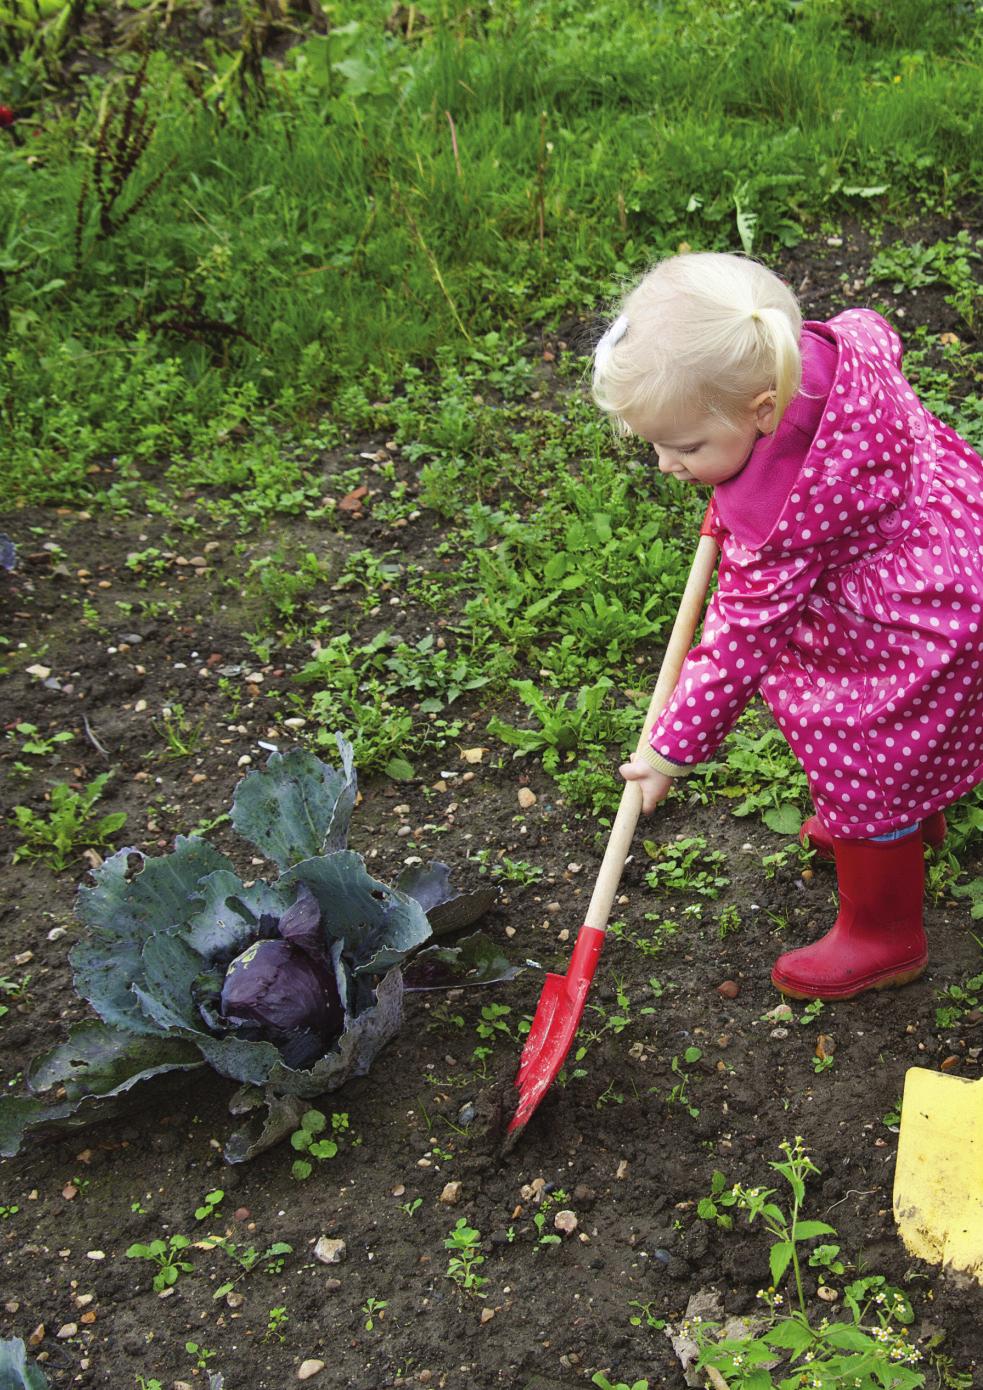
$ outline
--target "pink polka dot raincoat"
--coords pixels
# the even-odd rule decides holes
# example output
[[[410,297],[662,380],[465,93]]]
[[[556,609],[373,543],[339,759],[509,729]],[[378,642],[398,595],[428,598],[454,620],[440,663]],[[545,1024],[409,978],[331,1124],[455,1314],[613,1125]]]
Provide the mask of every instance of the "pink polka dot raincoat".
[[[739,476],[715,488],[714,507],[722,551],[716,592],[709,605],[700,645],[688,655],[674,696],[651,731],[650,745],[665,758],[688,765],[711,757],[755,691],[760,690],[808,777],[816,809],[835,837],[863,838],[908,825],[949,804],[983,778],[983,463],[964,441],[923,407],[900,371],[901,343],[891,328],[872,310],[849,310],[825,324],[807,324],[803,337],[803,385],[774,436],[760,440]]]

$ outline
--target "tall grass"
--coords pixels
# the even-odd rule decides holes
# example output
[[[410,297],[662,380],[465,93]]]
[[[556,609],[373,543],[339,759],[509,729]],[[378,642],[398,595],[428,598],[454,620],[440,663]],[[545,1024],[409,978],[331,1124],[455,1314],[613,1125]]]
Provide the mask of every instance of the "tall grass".
[[[311,33],[266,69],[265,101],[228,79],[228,55],[212,50],[213,77],[185,81],[190,59],[177,51],[155,53],[140,100],[157,121],[153,140],[131,174],[122,203],[128,206],[161,179],[118,230],[101,235],[91,193],[80,225],[82,184],[91,180],[102,111],[122,108],[136,59],[121,52],[112,75],[57,97],[38,95],[0,151],[0,318],[6,331],[0,370],[0,409],[9,453],[0,499],[63,500],[106,481],[98,467],[124,474],[163,457],[219,450],[235,422],[279,424],[321,412],[353,381],[388,390],[411,361],[429,361],[443,344],[462,352],[490,331],[515,335],[595,307],[652,257],[678,246],[735,247],[753,233],[756,254],[850,211],[880,216],[946,209],[981,190],[981,26],[974,2],[803,0],[802,4],[700,0],[584,5],[567,0],[477,8],[444,1],[407,31],[393,31],[389,0],[354,0],[330,35]],[[29,91],[28,75],[9,60],[6,76]]]

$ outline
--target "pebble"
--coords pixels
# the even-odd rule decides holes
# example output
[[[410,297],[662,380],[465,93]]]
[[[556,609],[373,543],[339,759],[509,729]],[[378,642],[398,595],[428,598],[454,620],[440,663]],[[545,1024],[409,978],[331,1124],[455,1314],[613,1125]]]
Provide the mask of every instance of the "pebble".
[[[310,1379],[325,1369],[326,1362],[316,1359],[310,1359],[303,1361],[297,1372],[297,1379],[303,1381]]]
[[[14,955],[14,963],[19,966],[23,966],[29,964],[33,959],[33,952],[29,951],[25,951]]]
[[[226,1296],[225,1302],[230,1309],[237,1309],[243,1306],[245,1299],[243,1294],[231,1290]]]
[[[30,1335],[28,1339],[28,1343],[31,1347],[35,1347],[41,1344],[45,1337],[46,1333],[45,1323],[39,1323]]]
[[[294,730],[298,730],[306,726],[307,720],[301,717],[291,717],[283,721],[285,727]]]
[[[58,941],[67,935],[68,929],[63,926],[52,928],[47,934],[47,940],[50,942]]]
[[[56,1337],[60,1339],[67,1339],[78,1335],[78,1324],[73,1322],[69,1322],[62,1325],[56,1333]]]
[[[717,986],[717,991],[724,999],[734,999],[739,995],[740,989],[739,985],[735,981],[727,979]]]
[[[555,1229],[566,1235],[572,1234],[577,1228],[579,1223],[575,1214],[572,1210],[564,1210],[556,1211],[553,1222]]]
[[[839,1295],[837,1290],[828,1286],[820,1285],[817,1290],[817,1294],[820,1299],[826,1302],[834,1302],[838,1299]]]
[[[345,1241],[341,1239],[333,1239],[326,1236],[320,1236],[314,1248],[314,1257],[320,1262],[326,1264],[336,1264],[345,1260],[347,1256],[347,1247]]]
[[[94,1250],[87,1252],[86,1257],[87,1258],[94,1261],[103,1261],[106,1257],[105,1252],[98,1250]]]
[[[250,755],[246,754],[240,757],[237,762],[237,767],[246,767],[252,764],[252,759]]]
[[[517,795],[518,803],[522,809],[529,809],[537,803],[537,796],[529,787],[520,787]]]
[[[460,1202],[462,1191],[462,1183],[459,1181],[453,1181],[446,1184],[441,1193],[439,1199],[440,1202],[447,1205],[455,1205]]]
[[[458,1112],[457,1123],[463,1127],[469,1126],[475,1117],[476,1112],[474,1104],[469,1101],[464,1104]]]
[[[243,678],[246,683],[257,684],[262,683],[265,679],[264,675],[259,672],[253,672],[245,675]]]
[[[241,1206],[234,1211],[234,1220],[239,1223],[249,1220],[251,1216],[251,1212],[249,1208],[244,1206]]]
[[[480,1324],[485,1325],[495,1318],[495,1309],[485,1307],[480,1314]]]
[[[52,673],[51,668],[39,664],[35,664],[26,668],[26,673],[42,681],[48,679]]]
[[[784,1040],[788,1038],[789,1034],[788,1029],[783,1027],[776,1027],[769,1032],[769,1037],[776,1040]]]

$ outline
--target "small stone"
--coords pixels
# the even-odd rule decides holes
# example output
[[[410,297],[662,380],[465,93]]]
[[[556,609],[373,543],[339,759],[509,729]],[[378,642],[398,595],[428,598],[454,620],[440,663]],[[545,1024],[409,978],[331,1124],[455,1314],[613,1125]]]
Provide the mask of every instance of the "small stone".
[[[741,990],[739,986],[735,981],[727,979],[717,986],[717,991],[723,998],[732,1000],[736,998]]]
[[[583,866],[579,863],[572,862],[567,864],[567,872],[573,875],[579,874],[582,870]]]
[[[537,796],[529,787],[520,787],[517,794],[518,803],[522,809],[529,809],[537,803]]]
[[[629,1164],[627,1160],[623,1159],[619,1161],[615,1176],[617,1180],[623,1180],[627,1178],[629,1168]]]
[[[28,1339],[28,1343],[31,1347],[35,1347],[41,1344],[45,1337],[46,1333],[45,1323],[39,1323],[30,1335]]]
[[[47,934],[47,940],[50,942],[58,941],[68,934],[68,929],[62,925],[51,929]]]
[[[810,868],[802,869],[801,875],[802,881],[809,882],[814,878],[814,871]]]
[[[776,1027],[770,1031],[769,1036],[771,1039],[778,1040],[784,1040],[788,1038],[789,1034],[788,1029],[783,1027]]]
[[[88,1294],[78,1295],[75,1300],[78,1307],[86,1307],[94,1301],[94,1294]]]
[[[260,672],[253,672],[245,675],[243,678],[246,683],[255,684],[261,684],[265,679],[264,675]]]
[[[14,963],[19,966],[23,966],[29,964],[33,959],[33,951],[25,951],[14,955]]]
[[[81,1315],[80,1322],[85,1325],[91,1325],[95,1323],[97,1319],[97,1315],[95,1311],[87,1311]]]
[[[958,1056],[954,1055],[950,1055],[943,1060],[940,1064],[940,1071],[945,1072],[952,1070],[959,1065],[960,1060]]]
[[[16,1314],[20,1308],[20,1302],[17,1300],[7,1300],[4,1305],[5,1311],[11,1314]]]
[[[834,1055],[836,1048],[835,1040],[831,1035],[819,1034],[817,1039],[817,1043],[815,1049],[815,1057],[821,1061],[826,1061]]]
[[[290,717],[283,721],[285,727],[296,731],[306,726],[307,720],[301,717]]]
[[[837,1301],[839,1294],[837,1289],[824,1285],[820,1285],[817,1290],[818,1297],[823,1301],[831,1303]]]
[[[402,825],[396,830],[397,837],[401,838],[410,836],[412,833],[412,828],[408,825]]]
[[[40,664],[35,664],[26,668],[26,673],[40,680],[46,680],[51,676],[52,672],[50,668]]]
[[[573,1211],[564,1209],[556,1212],[554,1218],[553,1222],[555,1229],[566,1235],[572,1234],[578,1227],[578,1219]]]
[[[79,1189],[74,1183],[66,1183],[62,1190],[62,1197],[67,1201],[73,1201],[78,1194]]]
[[[484,747],[476,747],[462,750],[461,755],[461,759],[466,763],[474,765],[479,764],[483,761],[485,755],[488,750]]]
[[[763,1021],[768,1021],[776,1023],[790,1021],[793,1017],[793,1011],[791,1007],[788,1003],[783,1002],[777,1005],[762,1016]]]
[[[341,1239],[333,1239],[326,1236],[321,1236],[314,1247],[314,1258],[325,1264],[336,1264],[344,1261],[347,1256],[347,1247],[345,1241]]]
[[[480,1322],[483,1326],[495,1318],[495,1310],[487,1307],[482,1309],[480,1316]]]
[[[310,1359],[303,1361],[297,1372],[297,1379],[303,1381],[310,1379],[325,1369],[326,1362],[316,1359]]]
[[[69,1322],[62,1325],[56,1333],[56,1337],[60,1339],[68,1339],[78,1334],[78,1324],[74,1322]]]
[[[86,1258],[95,1261],[102,1261],[106,1259],[105,1251],[97,1250],[87,1251]]]
[[[462,1183],[459,1181],[453,1181],[446,1184],[441,1193],[439,1199],[440,1202],[447,1205],[455,1205],[460,1202],[462,1191]]]
[[[241,1223],[249,1220],[251,1216],[251,1212],[249,1208],[244,1206],[239,1206],[234,1213],[234,1220]]]
[[[237,767],[247,767],[251,765],[252,759],[250,755],[246,754],[240,757],[237,761]]]
[[[404,1196],[406,1189],[405,1184],[399,1184],[392,1189],[392,1195],[396,1197]]]
[[[234,1291],[230,1291],[226,1296],[225,1301],[228,1307],[233,1310],[242,1307],[245,1301],[244,1295]]]

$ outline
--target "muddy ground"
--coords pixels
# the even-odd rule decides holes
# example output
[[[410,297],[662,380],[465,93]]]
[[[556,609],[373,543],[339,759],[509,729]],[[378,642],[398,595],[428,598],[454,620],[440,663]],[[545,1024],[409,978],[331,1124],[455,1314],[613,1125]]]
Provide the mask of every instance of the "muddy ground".
[[[351,840],[385,881],[411,856],[446,860],[462,881],[509,859],[541,870],[528,885],[502,880],[503,899],[483,924],[525,973],[490,990],[409,997],[404,1029],[366,1077],[325,1100],[322,1109],[349,1115],[347,1140],[305,1183],[292,1179],[289,1146],[232,1169],[221,1158],[233,1085],[213,1076],[147,1090],[123,1120],[29,1150],[0,1166],[1,1333],[30,1340],[52,1386],[205,1385],[219,1371],[228,1390],[278,1390],[294,1383],[304,1361],[324,1362],[311,1383],[358,1390],[407,1384],[544,1390],[589,1383],[593,1374],[675,1388],[685,1381],[661,1322],[681,1319],[693,1294],[716,1289],[728,1314],[761,1311],[756,1292],[768,1284],[768,1237],[740,1217],[728,1232],[696,1216],[716,1169],[731,1183],[768,1184],[780,1141],[802,1135],[822,1175],[808,1185],[807,1215],[833,1224],[850,1273],[881,1273],[910,1292],[929,1385],[942,1384],[945,1365],[983,1386],[980,1292],[909,1258],[896,1236],[891,1210],[899,1101],[907,1068],[916,1065],[979,1077],[983,1018],[974,1010],[946,1030],[935,1026],[939,991],[980,971],[980,949],[966,903],[943,899],[928,906],[931,966],[910,988],[782,1020],[766,1017],[779,1001],[767,979],[773,957],[832,922],[832,872],[819,864],[807,880],[794,854],[769,882],[760,861],[789,843],[756,822],[674,796],[645,831],[659,840],[698,834],[727,857],[720,899],[652,893],[641,851],[627,866],[616,911],[621,933],[607,944],[586,1017],[589,1047],[577,1070],[550,1091],[516,1148],[502,1149],[520,1043],[500,1029],[485,1060],[474,1056],[483,1006],[499,1003],[511,1034],[538,1001],[544,969],[564,969],[603,848],[594,820],[559,800],[549,778],[487,737],[487,709],[472,700],[460,744],[419,763],[412,782],[366,781]],[[154,517],[27,509],[0,520],[20,544],[20,568],[0,585],[7,648],[3,723],[74,734],[45,758],[22,757],[17,739],[0,742],[5,788],[0,976],[29,983],[0,1022],[0,1069],[12,1089],[29,1058],[85,1012],[73,996],[67,952],[80,932],[71,910],[84,862],[62,873],[11,858],[18,842],[6,818],[13,803],[42,808],[47,786],[115,770],[103,807],[129,817],[115,842],[161,853],[175,836],[227,811],[236,779],[265,758],[260,740],[289,747],[283,698],[302,654],[274,651],[264,666],[248,650],[235,582],[244,562],[229,531],[174,540],[175,528]],[[315,542],[334,558],[361,549],[402,547],[409,563],[426,570],[441,532],[426,513],[399,534],[373,520],[371,503],[322,527],[281,518],[275,539],[297,555]],[[238,1271],[222,1251],[191,1247],[192,1270],[161,1296],[151,1289],[152,1265],[125,1256],[132,1242],[213,1232],[262,1251],[275,1241],[293,1246],[274,1271],[263,1260],[225,1299],[212,1294]],[[858,234],[841,248],[819,242],[790,254],[788,268],[812,316],[825,317],[848,298],[872,245]],[[469,1294],[448,1278],[445,1239],[461,1216],[481,1233],[481,1288]],[[167,758],[160,711],[178,702],[203,732],[189,758]],[[125,563],[126,554],[156,546],[169,557],[149,590]],[[386,441],[360,438],[325,461],[326,482]],[[927,296],[900,305],[940,332],[953,328],[949,310]],[[366,622],[347,592],[328,595],[337,631]],[[219,823],[207,837],[249,869],[242,845]],[[324,1265],[312,1253],[321,1236],[344,1241],[345,1259]],[[194,1211],[215,1187],[226,1193],[213,1218],[196,1222]],[[576,1228],[547,1243],[559,1209],[574,1212]],[[733,903],[741,925],[721,938],[715,917]],[[406,611],[406,633],[425,630],[431,615]],[[79,626],[82,601],[98,614],[98,631]],[[147,617],[147,598],[167,600],[173,611]],[[814,1070],[820,1033],[834,1061]],[[480,763],[464,762],[461,748],[486,747]],[[455,1204],[441,1199],[448,1183],[460,1183]]]

